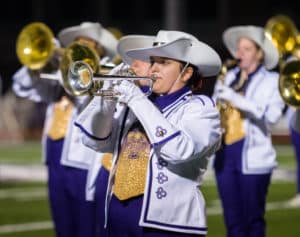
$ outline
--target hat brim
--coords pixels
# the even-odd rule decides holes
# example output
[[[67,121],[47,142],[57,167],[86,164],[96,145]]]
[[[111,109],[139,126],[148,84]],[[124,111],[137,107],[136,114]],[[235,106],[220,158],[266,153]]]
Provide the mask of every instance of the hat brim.
[[[104,47],[106,51],[106,55],[112,58],[117,54],[116,50],[118,42],[118,41],[109,31],[104,28],[98,23],[89,23],[87,22],[80,25],[71,27],[61,31],[58,35],[58,38],[61,43],[64,47],[66,47],[78,37],[82,36],[90,38],[94,40],[100,44]]]
[[[125,36],[120,39],[117,47],[117,51],[118,53],[126,64],[130,65],[132,62],[132,58],[128,57],[126,53],[127,51],[135,49],[144,48],[150,47],[153,43],[155,39],[155,37],[154,36],[138,35],[127,35],[129,36]]]
[[[243,37],[248,38],[253,41],[258,45],[260,46],[264,53],[264,64],[267,69],[272,69],[278,64],[279,56],[278,50],[272,42],[272,41],[265,37],[264,32],[254,28],[255,27],[243,26],[239,26],[237,27],[232,27],[226,30],[223,35],[223,41],[225,45],[230,53],[235,59],[236,55],[236,52],[237,46],[239,39]],[[258,34],[261,34],[261,37],[258,37]]]
[[[155,56],[168,58],[176,60],[181,61],[187,62],[197,67],[202,76],[206,77],[213,76],[219,73],[221,66],[221,60],[218,54],[209,46],[199,41],[197,43],[185,38],[180,38],[174,41],[158,46],[154,46],[150,48],[139,49],[131,50],[127,52],[128,57],[138,59],[149,62],[151,56]]]

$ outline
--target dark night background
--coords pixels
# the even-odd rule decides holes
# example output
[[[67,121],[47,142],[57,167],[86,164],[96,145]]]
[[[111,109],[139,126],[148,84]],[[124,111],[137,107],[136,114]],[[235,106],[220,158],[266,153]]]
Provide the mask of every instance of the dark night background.
[[[274,15],[279,13],[289,15],[294,21],[297,26],[300,24],[300,17],[298,13],[300,9],[300,1],[293,0],[259,0],[246,1],[236,0],[142,0],[72,0],[25,0],[15,1],[1,0],[0,43],[1,52],[0,65],[0,73],[2,76],[4,87],[2,92],[6,92],[11,84],[11,75],[21,66],[16,56],[15,49],[15,44],[18,34],[25,25],[34,21],[41,21],[47,24],[56,35],[60,29],[66,27],[79,24],[83,21],[98,21],[105,27],[115,27],[121,30],[124,35],[129,34],[156,34],[158,30],[162,29],[175,30],[182,30],[190,33],[196,36],[201,40],[213,46],[219,53],[223,59],[229,56],[221,41],[221,37],[222,33],[228,26],[246,24],[250,24],[264,26],[267,20]]]

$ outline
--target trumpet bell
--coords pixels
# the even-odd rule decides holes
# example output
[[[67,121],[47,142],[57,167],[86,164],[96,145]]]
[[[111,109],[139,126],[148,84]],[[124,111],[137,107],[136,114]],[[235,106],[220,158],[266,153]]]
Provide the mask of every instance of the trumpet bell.
[[[99,62],[100,60],[98,54],[90,47],[86,45],[77,42],[73,42],[66,48],[61,60],[60,66],[60,70],[61,70],[64,88],[72,95],[81,95],[80,85],[85,85],[87,76],[83,81],[78,80],[78,84],[72,84],[73,82],[68,79],[71,78],[80,77],[81,73],[87,75],[87,71],[91,69],[91,74],[96,73],[100,70],[100,66]],[[83,70],[83,61],[87,65],[88,69]],[[70,75],[69,69],[73,63],[74,65],[70,71],[75,75]],[[82,63],[74,63],[74,62],[80,61]],[[92,74],[91,77],[92,79]]]
[[[77,62],[72,63],[69,69],[68,74],[68,84],[69,85],[64,88],[68,90],[68,94],[69,93],[76,96],[86,94],[86,93],[91,87],[93,83],[92,79],[93,77],[93,71],[89,65],[89,64],[85,63],[81,61],[77,61]]]
[[[54,54],[55,47],[53,34],[49,27],[43,23],[39,22],[33,22],[24,27],[21,31],[17,38],[16,45],[16,53],[19,60],[22,64],[33,70],[37,70],[42,68]]]
[[[282,72],[279,79],[279,90],[282,97],[285,102],[289,105],[298,108],[300,107],[300,60],[295,60],[297,61],[292,61],[287,63],[282,70]]]

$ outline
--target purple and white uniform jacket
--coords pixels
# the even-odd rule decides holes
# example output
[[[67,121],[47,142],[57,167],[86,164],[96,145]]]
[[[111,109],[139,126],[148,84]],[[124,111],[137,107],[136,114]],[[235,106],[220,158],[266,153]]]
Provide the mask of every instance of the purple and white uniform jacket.
[[[142,210],[139,222],[140,226],[186,233],[206,234],[207,230],[205,207],[205,201],[199,188],[210,157],[219,147],[221,139],[221,133],[219,113],[213,101],[208,97],[201,95],[193,95],[188,88],[184,88],[176,98],[168,102],[167,106],[156,106],[146,97],[137,100],[130,109],[117,105],[112,101],[108,101],[101,98],[94,98],[78,117],[75,124],[83,130],[83,142],[88,146],[103,153],[108,152],[113,153],[113,158],[107,193],[106,212],[112,192],[112,181],[115,174],[115,167],[118,157],[118,145],[126,135],[132,124],[138,119],[144,127],[151,145]]]
[[[251,76],[251,80],[247,88],[243,99],[244,107],[249,109],[249,111],[244,111],[246,115],[243,121],[243,126],[245,133],[245,139],[242,154],[242,170],[244,174],[264,174],[269,173],[277,166],[275,149],[272,144],[271,135],[271,125],[275,124],[281,117],[284,106],[284,102],[279,94],[278,81],[279,77],[278,73],[266,70],[264,66],[262,66]],[[225,77],[225,85],[229,86],[236,78],[237,73],[239,72],[239,68],[236,67],[228,72]],[[215,91],[217,91],[219,86],[222,82],[218,81],[215,87]]]

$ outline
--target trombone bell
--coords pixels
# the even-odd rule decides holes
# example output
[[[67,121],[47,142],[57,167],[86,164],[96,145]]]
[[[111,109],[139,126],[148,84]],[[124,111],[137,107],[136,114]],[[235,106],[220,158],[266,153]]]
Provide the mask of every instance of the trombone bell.
[[[265,26],[265,31],[266,35],[274,44],[278,50],[281,55],[282,56],[287,53],[293,52],[294,49],[297,44],[297,39],[298,31],[292,19],[285,15],[278,15],[274,16],[268,20]]]
[[[33,70],[37,70],[43,68],[52,56],[54,55],[55,45],[54,41],[55,39],[52,32],[48,26],[43,23],[39,22],[34,22],[24,27],[18,36],[16,44],[16,50],[17,56],[20,62],[24,65]]]
[[[133,81],[131,82],[136,82],[140,80],[147,80],[149,83],[149,90],[145,93],[146,97],[152,93],[153,83],[153,79],[149,77],[145,77],[122,75],[103,75],[93,74],[93,71],[90,66],[86,62],[80,61],[76,61],[70,65],[68,73],[68,80],[64,82],[66,91],[74,96],[89,94],[95,96],[101,96],[107,98],[116,98],[120,95],[115,91],[113,89],[113,85],[107,89],[102,89],[103,85],[105,81],[109,81],[113,84],[120,84],[124,80]]]

